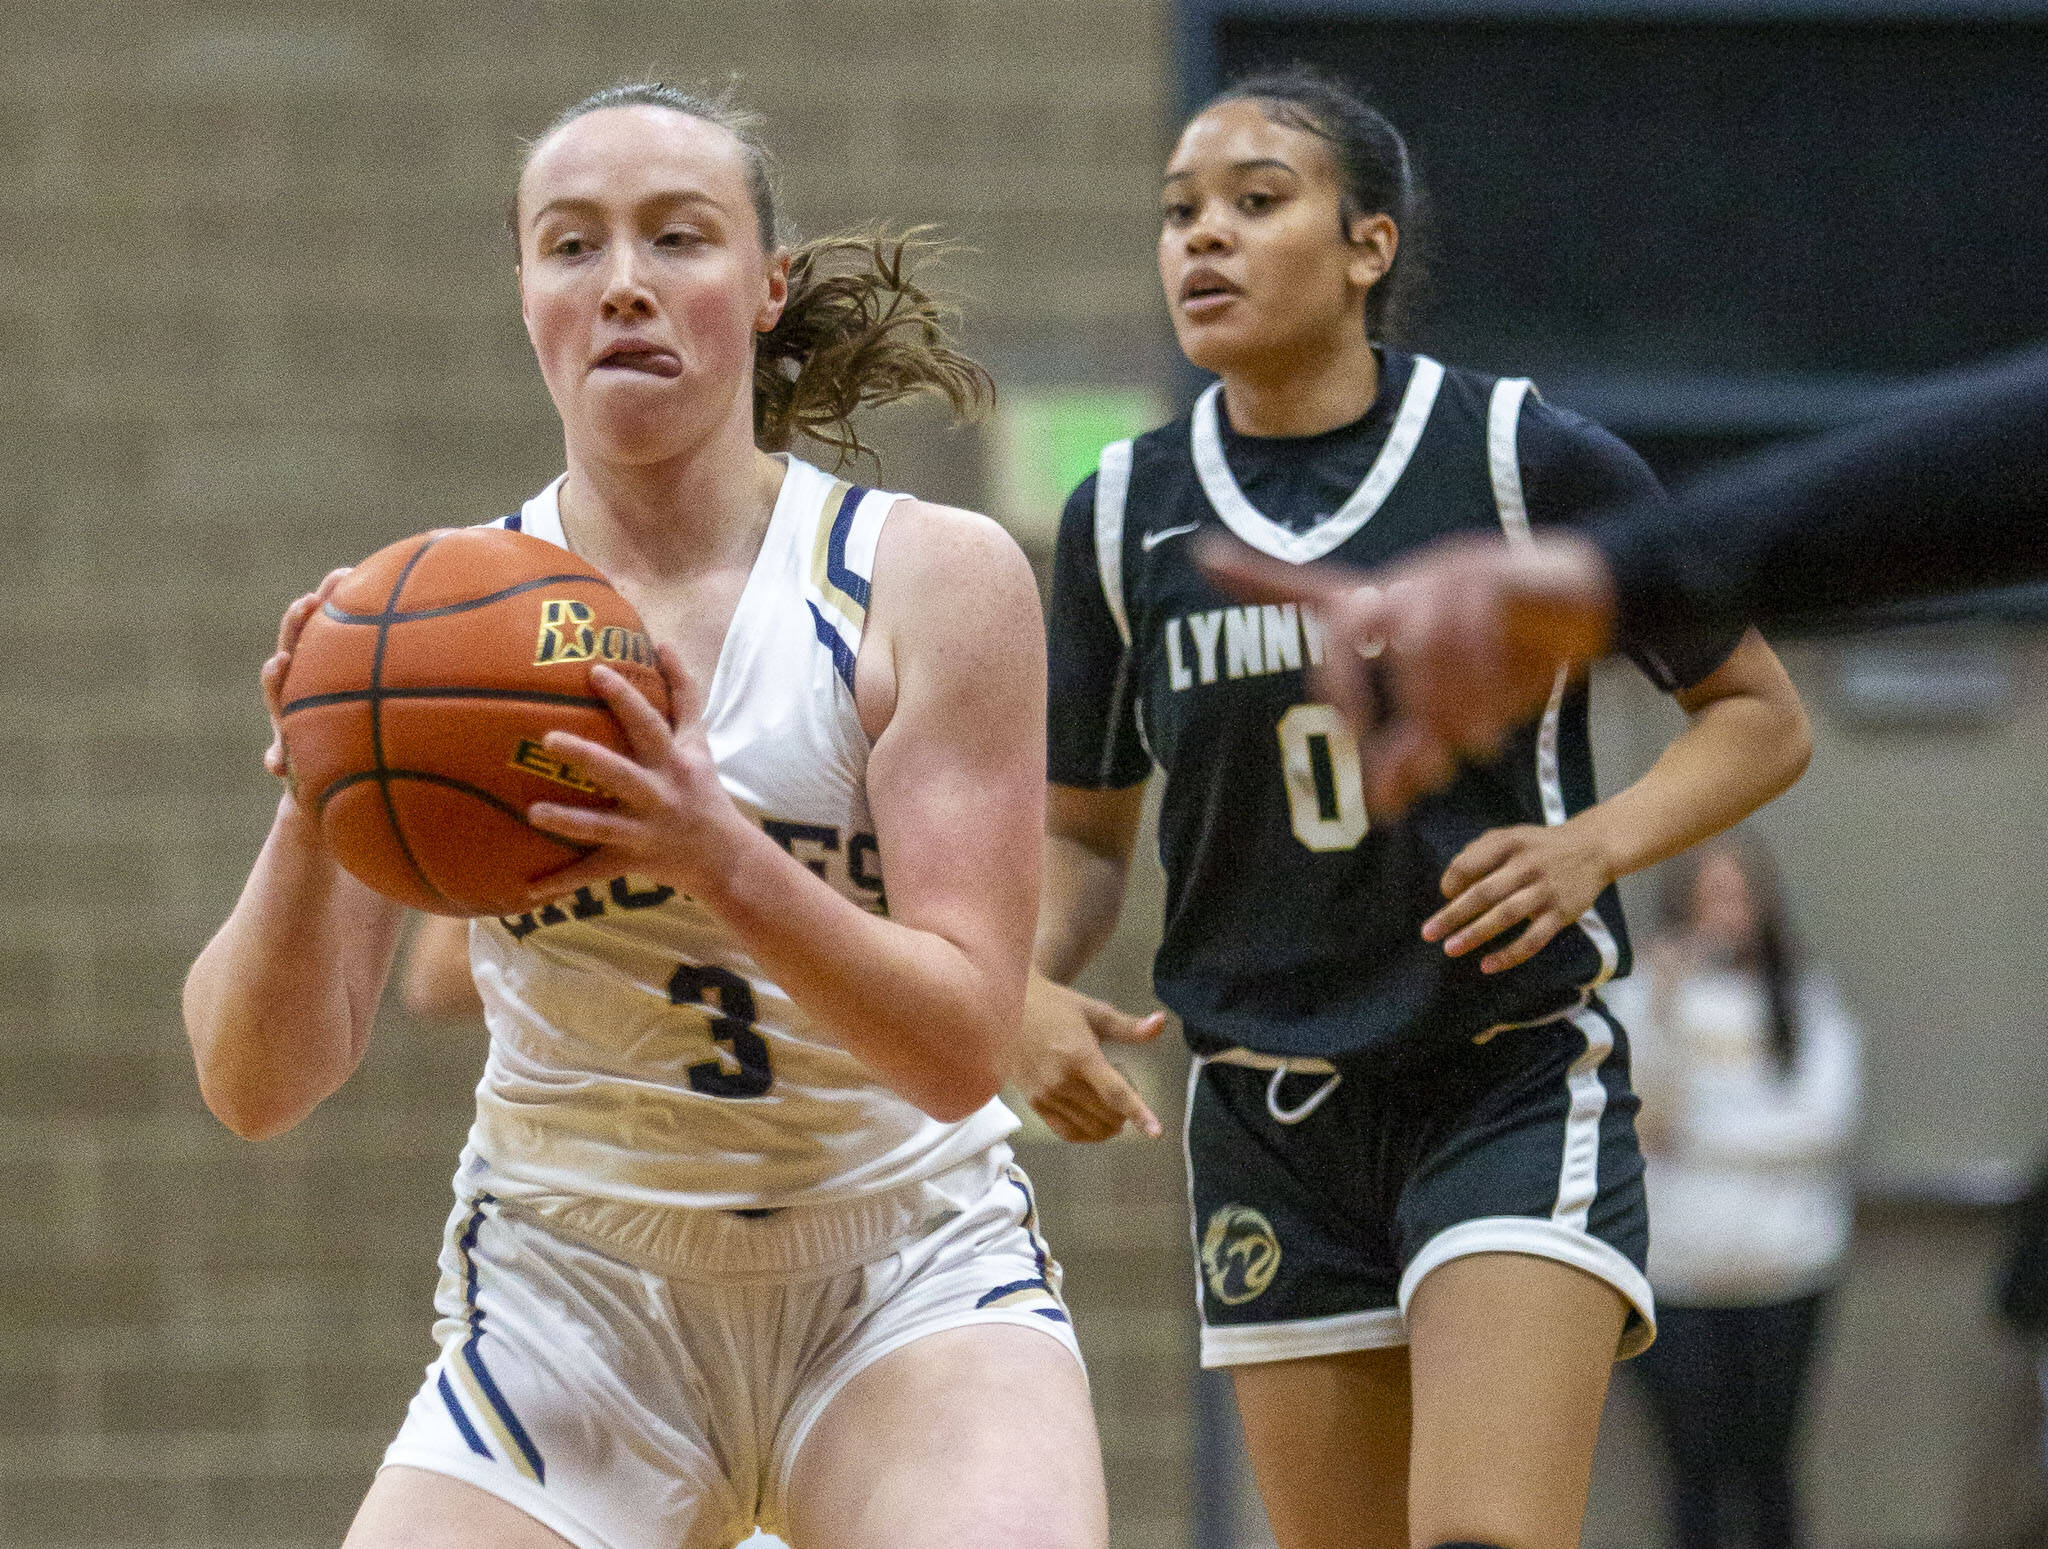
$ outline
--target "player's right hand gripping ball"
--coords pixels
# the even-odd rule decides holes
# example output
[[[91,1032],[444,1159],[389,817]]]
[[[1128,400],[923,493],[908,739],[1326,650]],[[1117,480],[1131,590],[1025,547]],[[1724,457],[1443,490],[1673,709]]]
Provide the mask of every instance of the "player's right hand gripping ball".
[[[611,799],[581,771],[547,753],[541,739],[558,728],[627,752],[623,729],[588,681],[592,664],[616,667],[666,715],[670,699],[637,611],[597,571],[558,545],[499,528],[432,531],[388,546],[358,565],[307,624],[294,651],[283,691],[282,730],[298,799],[341,864],[376,891],[422,911],[457,916],[515,913],[526,907],[531,885],[589,851],[531,826],[523,814],[534,800],[607,806]]]

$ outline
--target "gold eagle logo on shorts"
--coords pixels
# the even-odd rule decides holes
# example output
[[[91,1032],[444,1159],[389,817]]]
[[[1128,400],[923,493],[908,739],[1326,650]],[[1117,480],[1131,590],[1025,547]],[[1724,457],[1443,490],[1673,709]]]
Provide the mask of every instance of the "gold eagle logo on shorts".
[[[1282,1250],[1273,1226],[1261,1212],[1249,1206],[1232,1204],[1219,1207],[1209,1218],[1201,1246],[1201,1260],[1209,1291],[1226,1305],[1237,1305],[1254,1299],[1269,1287],[1281,1262]]]

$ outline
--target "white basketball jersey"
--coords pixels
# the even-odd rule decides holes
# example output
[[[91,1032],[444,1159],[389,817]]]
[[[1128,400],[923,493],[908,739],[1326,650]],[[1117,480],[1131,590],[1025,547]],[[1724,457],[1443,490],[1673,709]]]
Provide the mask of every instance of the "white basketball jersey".
[[[526,916],[474,922],[470,955],[492,1038],[463,1180],[541,1209],[589,1204],[745,1209],[838,1201],[926,1179],[1001,1140],[1017,1123],[998,1099],[959,1123],[940,1123],[883,1085],[758,968],[740,941],[707,909],[643,878],[624,877],[568,895]],[[716,665],[703,719],[725,790],[788,851],[862,909],[887,912],[879,855],[864,790],[869,743],[856,714],[851,688],[880,530],[899,495],[862,490],[793,457]],[[499,524],[563,545],[557,481]]]

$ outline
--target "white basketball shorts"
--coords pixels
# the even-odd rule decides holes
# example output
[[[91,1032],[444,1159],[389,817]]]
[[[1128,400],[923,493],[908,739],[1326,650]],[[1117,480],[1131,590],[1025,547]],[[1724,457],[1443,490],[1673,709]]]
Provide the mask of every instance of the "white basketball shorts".
[[[1059,1291],[1060,1271],[1038,1233],[1031,1184],[1002,1145],[904,1193],[912,1227],[874,1244],[864,1262],[846,1265],[848,1241],[885,1216],[871,1199],[848,1206],[795,1207],[760,1217],[701,1211],[679,1245],[672,1217],[637,1236],[687,1250],[688,1270],[633,1261],[483,1195],[458,1202],[441,1256],[436,1358],[383,1462],[455,1476],[509,1502],[582,1549],[724,1549],[760,1526],[786,1535],[786,1489],[801,1443],[836,1394],[869,1364],[925,1335],[976,1323],[1011,1323],[1042,1330],[1081,1358]]]

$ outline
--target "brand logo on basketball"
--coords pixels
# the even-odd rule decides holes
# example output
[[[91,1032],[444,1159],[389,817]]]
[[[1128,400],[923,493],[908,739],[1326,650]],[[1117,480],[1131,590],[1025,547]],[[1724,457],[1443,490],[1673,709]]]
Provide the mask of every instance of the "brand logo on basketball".
[[[538,742],[530,739],[520,739],[507,766],[528,771],[565,786],[590,794],[610,795],[575,766],[552,755]]]
[[[1201,1258],[1209,1291],[1227,1306],[1251,1301],[1268,1288],[1276,1274],[1282,1255],[1276,1233],[1265,1215],[1251,1207],[1233,1204],[1220,1207],[1209,1218],[1201,1246]]]
[[[594,612],[589,604],[575,599],[549,599],[541,603],[541,620],[534,662],[539,665],[600,661],[609,663],[626,662],[649,666],[654,654],[645,633],[618,626],[593,627]]]

